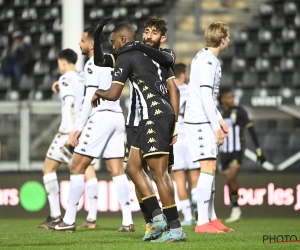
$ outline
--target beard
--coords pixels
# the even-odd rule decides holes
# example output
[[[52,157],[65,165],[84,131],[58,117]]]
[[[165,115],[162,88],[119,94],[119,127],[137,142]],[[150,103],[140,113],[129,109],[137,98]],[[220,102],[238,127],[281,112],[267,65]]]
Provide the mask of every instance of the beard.
[[[151,39],[143,39],[143,44],[147,46],[149,46],[156,49],[159,49],[161,43],[159,42],[161,41],[155,41]],[[149,42],[150,43],[149,45],[145,44]]]

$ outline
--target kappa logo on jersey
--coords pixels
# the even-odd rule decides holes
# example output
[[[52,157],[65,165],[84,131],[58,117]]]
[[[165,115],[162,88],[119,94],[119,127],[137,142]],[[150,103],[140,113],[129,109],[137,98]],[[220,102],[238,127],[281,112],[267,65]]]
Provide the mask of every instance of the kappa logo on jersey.
[[[126,149],[126,153],[130,152],[129,151],[127,147]]]
[[[197,139],[202,140],[203,140],[203,137],[201,136]]]
[[[156,133],[152,128],[150,129],[148,129],[147,134],[151,134]]]
[[[141,84],[145,82],[141,80],[140,80],[138,80],[138,84],[140,85]]]
[[[152,136],[148,141],[148,143],[152,143],[156,142],[156,141]]]
[[[154,95],[151,93],[150,92],[147,96],[147,100],[150,99],[155,96],[156,95]]]
[[[117,68],[119,69],[115,69],[114,76],[121,76],[122,74],[123,69],[121,68]]]
[[[155,106],[160,104],[160,103],[156,101],[152,101],[151,107]]]
[[[63,87],[64,86],[68,86],[68,83],[64,82],[62,82]]]
[[[212,62],[208,61],[207,63],[208,65],[212,65]]]
[[[150,120],[146,122],[146,126],[149,125],[151,125],[155,123]]]
[[[148,152],[153,152],[158,150],[154,147],[151,147]]]
[[[92,74],[93,72],[89,67],[87,70],[89,74]]]
[[[203,146],[201,143],[200,148],[204,148],[204,144]]]
[[[142,90],[143,93],[144,91],[148,90],[148,87],[146,86],[144,86]]]
[[[159,109],[156,109],[154,115],[158,115],[162,113],[164,112]]]

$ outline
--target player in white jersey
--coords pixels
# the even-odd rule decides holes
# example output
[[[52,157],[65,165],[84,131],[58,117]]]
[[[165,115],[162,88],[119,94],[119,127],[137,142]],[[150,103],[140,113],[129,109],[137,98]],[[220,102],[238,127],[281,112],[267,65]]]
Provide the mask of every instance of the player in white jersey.
[[[81,114],[72,143],[75,147],[72,164],[70,168],[71,176],[69,201],[63,221],[54,226],[53,229],[60,231],[69,231],[71,232],[75,230],[75,221],[78,203],[84,189],[84,172],[91,162],[93,158],[98,158],[102,155],[106,162],[108,171],[110,172],[114,181],[122,210],[123,218],[122,226],[118,230],[118,232],[134,232],[130,204],[129,185],[127,177],[124,172],[122,162],[124,155],[124,134],[125,124],[123,114],[118,100],[114,102],[107,101],[102,103],[98,108],[92,109],[90,101],[95,91],[99,88],[109,89],[111,85],[112,73],[111,68],[101,67],[95,66],[93,61],[94,49],[94,45],[93,36],[94,28],[86,28],[82,34],[80,45],[83,54],[88,55],[89,59],[84,67],[86,87],[86,94]],[[93,221],[88,222],[93,224]]]
[[[174,64],[174,72],[176,79],[176,83],[178,88],[180,92],[180,106],[178,120],[178,138],[176,144],[174,144],[174,165],[172,169],[174,181],[176,182],[177,191],[181,206],[182,212],[184,216],[184,220],[181,224],[184,226],[190,226],[194,224],[191,207],[192,207],[187,190],[186,183],[186,175],[185,170],[188,170],[191,183],[191,189],[192,201],[196,200],[195,196],[197,183],[199,178],[200,170],[199,164],[192,161],[191,155],[189,151],[187,139],[184,124],[184,116],[186,103],[189,98],[189,85],[186,84],[186,65],[182,63]]]
[[[60,72],[63,75],[59,78],[60,98],[62,103],[61,114],[62,120],[58,132],[52,142],[47,152],[43,171],[44,175],[43,178],[45,187],[48,197],[50,208],[50,214],[45,222],[38,225],[38,227],[46,227],[53,222],[61,222],[61,215],[59,197],[59,187],[56,172],[61,163],[69,164],[73,153],[73,148],[70,143],[75,130],[75,123],[78,121],[79,115],[82,105],[84,94],[84,89],[85,89],[83,76],[78,72],[76,72],[75,64],[77,60],[77,55],[72,49],[65,49],[60,52],[58,56],[58,65]]]
[[[217,58],[221,52],[226,51],[228,44],[230,40],[229,27],[225,24],[221,22],[214,22],[205,30],[206,47],[199,51],[193,59],[191,65],[189,89],[190,97],[187,103],[184,120],[189,144],[189,148],[194,162],[198,162],[201,172],[197,185],[197,192],[196,192],[198,212],[198,218],[195,232],[200,233],[217,233],[232,232],[233,230],[224,226],[216,216],[214,208],[214,179],[218,146],[222,145],[225,137],[228,133],[228,128],[216,106],[216,102],[221,78],[221,69],[219,60]]]

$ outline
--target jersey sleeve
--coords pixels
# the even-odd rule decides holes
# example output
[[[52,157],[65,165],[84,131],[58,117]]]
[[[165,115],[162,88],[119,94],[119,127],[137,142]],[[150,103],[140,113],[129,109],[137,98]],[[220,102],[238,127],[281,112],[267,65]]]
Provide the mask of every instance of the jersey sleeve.
[[[166,81],[173,79],[175,79],[175,76],[173,70],[170,68],[169,67],[167,74]]]
[[[71,96],[75,98],[75,95],[74,90],[71,83],[71,79],[67,78],[68,77],[63,77],[59,79],[59,85],[60,91],[60,95],[63,100],[68,96]]]
[[[122,54],[117,57],[116,65],[112,76],[112,83],[114,83],[124,85],[126,81],[130,74],[133,64],[133,57],[132,59],[133,53],[131,52],[127,52]]]
[[[239,108],[239,114],[241,118],[242,122],[247,129],[252,126],[253,126],[253,124],[250,120],[247,113],[244,108],[240,107]]]
[[[214,131],[219,130],[220,128],[219,121],[218,123],[219,117],[218,110],[215,105],[212,94],[215,74],[216,66],[213,62],[208,59],[199,63],[199,71],[196,73],[198,74],[197,79],[199,83],[200,92],[202,103],[202,105],[206,115],[208,118]]]

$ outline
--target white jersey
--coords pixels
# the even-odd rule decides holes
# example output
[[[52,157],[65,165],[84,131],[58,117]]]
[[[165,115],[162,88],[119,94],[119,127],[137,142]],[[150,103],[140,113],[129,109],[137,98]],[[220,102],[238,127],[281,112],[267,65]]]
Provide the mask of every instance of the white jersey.
[[[180,94],[180,104],[179,108],[178,123],[178,133],[184,133],[184,116],[185,112],[186,104],[189,98],[189,86],[186,84],[182,84],[177,86],[179,90]]]
[[[91,104],[91,100],[96,90],[99,89],[107,90],[111,87],[112,79],[112,75],[113,69],[109,67],[99,67],[95,65],[93,57],[91,57],[86,63],[84,68],[84,72],[86,89],[83,107],[82,110],[79,122],[76,129],[82,131],[89,117],[91,117],[95,112],[104,111],[110,111],[119,113],[123,113],[120,104],[120,100],[114,101],[106,101],[100,100],[100,104],[97,108],[92,108]]]
[[[141,119],[140,114],[140,108],[139,103],[138,96],[135,89],[134,88],[130,81],[129,87],[130,89],[129,105],[128,108],[128,113],[126,121],[126,126],[131,127],[138,126]]]
[[[184,121],[187,123],[210,123],[214,131],[220,129],[220,124],[219,126],[218,120],[222,119],[220,114],[216,107],[216,102],[219,91],[219,87],[221,78],[221,69],[219,60],[215,56],[208,48],[204,48],[199,51],[193,59],[191,64],[190,79],[189,88],[190,98],[187,102]]]
[[[75,130],[75,124],[78,122],[81,109],[82,109],[82,105],[84,97],[85,88],[83,75],[78,72],[74,71],[70,71],[62,75],[59,79],[59,90],[60,98],[62,102],[62,106],[61,110],[62,120],[59,128],[59,132],[64,133],[68,133]]]

